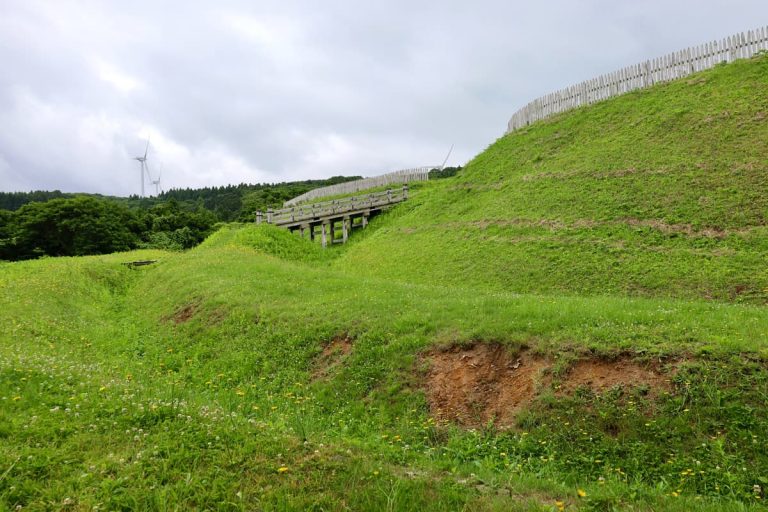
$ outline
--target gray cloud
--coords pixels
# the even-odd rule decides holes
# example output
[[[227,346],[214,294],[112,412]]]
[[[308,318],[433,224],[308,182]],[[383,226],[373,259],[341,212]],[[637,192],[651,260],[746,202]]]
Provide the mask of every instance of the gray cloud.
[[[154,175],[161,169],[164,188],[317,178],[338,174],[375,174],[404,167],[439,163],[452,143],[456,145],[450,164],[463,164],[501,135],[511,114],[530,99],[567,85],[647,58],[768,23],[768,7],[763,0],[669,1],[552,0],[541,2],[351,2],[347,1],[153,2],[7,0],[0,5],[0,124],[0,190],[58,189],[125,195],[138,192],[138,164],[130,159],[143,150],[143,139],[151,135],[150,164]]]

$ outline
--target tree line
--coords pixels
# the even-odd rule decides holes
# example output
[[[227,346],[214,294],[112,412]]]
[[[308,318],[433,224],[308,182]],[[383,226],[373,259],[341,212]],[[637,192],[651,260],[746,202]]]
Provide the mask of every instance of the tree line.
[[[255,220],[255,211],[281,207],[284,201],[314,188],[360,178],[339,176],[323,180],[311,180],[273,184],[245,184],[195,189],[175,189],[150,198],[134,196],[124,198],[84,194],[71,194],[54,191],[0,193],[0,260],[20,260],[46,256],[75,256],[91,254],[101,254],[138,248],[186,249],[195,246],[213,231],[218,222]]]
[[[115,197],[90,194],[72,194],[59,191],[0,192],[0,260],[20,260],[48,256],[76,256],[124,251],[139,248],[155,248],[173,250],[181,250],[193,247],[206,238],[220,222],[253,221],[257,210],[265,211],[269,208],[280,208],[285,201],[313,189],[361,178],[336,176],[325,180],[310,180],[272,184],[244,184],[216,187],[173,189],[154,197]],[[447,167],[443,169],[432,169],[430,179],[448,178],[455,175],[462,167]]]

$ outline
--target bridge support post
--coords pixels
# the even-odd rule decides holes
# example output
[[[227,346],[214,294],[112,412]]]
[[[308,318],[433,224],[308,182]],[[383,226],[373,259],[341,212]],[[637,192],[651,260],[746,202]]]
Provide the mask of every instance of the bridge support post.
[[[350,217],[347,216],[342,219],[342,243],[346,243],[348,239],[349,231],[348,223],[350,223]]]
[[[327,226],[328,226],[327,222],[323,222],[321,225],[321,240],[322,246],[323,248],[327,247]]]
[[[306,238],[306,234],[309,229],[309,225],[305,224],[302,224],[300,227],[300,233],[302,238]]]
[[[256,222],[257,224],[261,224],[263,220],[262,218],[262,214],[263,215],[261,211],[257,211],[256,214]]]
[[[370,214],[370,211],[364,211],[361,218],[362,229],[363,228],[367,227],[368,222]]]
[[[273,209],[271,208],[270,207],[267,211],[267,223],[271,224],[273,219]]]
[[[408,193],[409,189],[407,184],[404,184],[403,187],[403,197],[406,201],[408,198]]]
[[[329,232],[330,244],[334,243],[335,239],[335,222],[332,218],[329,221]]]

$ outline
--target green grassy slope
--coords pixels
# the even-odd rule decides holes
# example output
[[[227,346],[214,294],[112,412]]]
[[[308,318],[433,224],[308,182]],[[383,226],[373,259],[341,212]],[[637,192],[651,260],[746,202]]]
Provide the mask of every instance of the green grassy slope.
[[[273,226],[230,225],[188,253],[141,252],[0,264],[0,510],[395,510],[607,510],[736,511],[764,509],[768,472],[768,317],[765,295],[765,126],[754,120],[768,110],[765,90],[768,62],[764,58],[716,69],[702,75],[561,116],[499,140],[454,179],[414,187],[412,199],[376,219],[348,245],[323,249]],[[500,345],[511,355],[476,369],[482,379],[496,372],[495,364],[524,370],[543,361],[530,389],[531,398],[508,425],[486,418],[469,429],[441,420],[430,404],[430,374],[441,354],[452,354],[469,375],[475,361],[461,348]],[[583,366],[654,371],[660,382],[619,384],[602,389],[574,378]],[[122,262],[157,258],[157,264],[131,269]]]
[[[559,501],[571,509],[742,510],[758,502],[753,487],[768,477],[768,455],[761,440],[768,436],[767,392],[768,312],[756,306],[606,297],[564,298],[481,292],[344,275],[322,263],[300,263],[317,249],[301,239],[283,240],[292,262],[270,256],[282,234],[269,226],[232,227],[199,249],[183,254],[148,252],[95,257],[49,259],[3,265],[0,272],[0,508],[91,510],[183,509],[188,510],[555,510]],[[578,358],[630,353],[644,361],[677,367],[671,391],[654,399],[634,391],[562,396],[545,391],[509,432],[488,427],[469,431],[433,422],[424,395],[424,352],[436,346],[476,341],[503,342],[513,352],[526,345],[564,370]],[[322,350],[339,335],[353,339],[350,353],[326,365]],[[131,270],[120,263],[142,258],[158,258],[158,264]]]
[[[395,217],[382,221],[380,231],[355,246],[339,262],[341,268],[358,275],[390,276],[415,281],[478,286],[507,291],[588,294],[614,293],[647,296],[669,296],[763,303],[768,299],[768,227],[768,57],[764,56],[713,69],[687,79],[637,92],[559,116],[505,136],[469,163],[459,176],[421,192]]]

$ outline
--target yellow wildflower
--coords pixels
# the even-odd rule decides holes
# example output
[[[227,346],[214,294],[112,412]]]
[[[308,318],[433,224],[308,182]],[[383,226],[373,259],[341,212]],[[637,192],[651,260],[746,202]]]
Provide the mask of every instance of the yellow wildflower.
[[[288,467],[284,466],[282,466],[277,469],[278,473],[283,473],[288,471]]]
[[[577,492],[578,496],[582,498],[586,497],[587,495],[586,491],[585,491],[582,489],[578,489]]]

